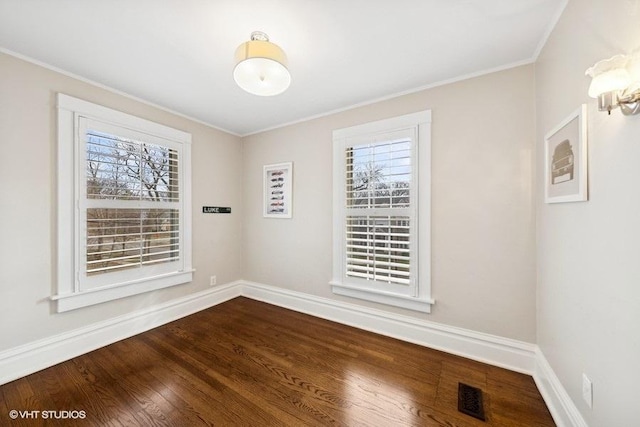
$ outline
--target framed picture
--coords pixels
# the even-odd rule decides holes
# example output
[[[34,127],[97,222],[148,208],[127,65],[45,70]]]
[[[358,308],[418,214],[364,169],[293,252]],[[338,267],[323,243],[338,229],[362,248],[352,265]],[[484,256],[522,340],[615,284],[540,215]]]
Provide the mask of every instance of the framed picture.
[[[292,218],[292,181],[293,179],[292,162],[267,165],[263,166],[263,216],[267,218]]]
[[[545,136],[545,203],[551,203],[583,201],[588,200],[587,177],[587,137],[586,106],[585,104],[575,111]]]

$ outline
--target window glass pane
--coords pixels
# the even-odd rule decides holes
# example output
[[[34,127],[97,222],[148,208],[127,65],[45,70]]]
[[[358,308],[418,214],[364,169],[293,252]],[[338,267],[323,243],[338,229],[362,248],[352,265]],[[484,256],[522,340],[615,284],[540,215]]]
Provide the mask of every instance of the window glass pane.
[[[140,267],[146,265],[175,261],[179,260],[180,247],[179,236],[179,209],[133,209],[89,208],[87,212],[87,275],[93,275],[107,272]]]
[[[411,272],[410,259],[411,240],[410,235],[410,216],[377,216],[359,215],[346,217],[346,275],[380,282],[409,285]]]
[[[406,138],[397,140],[367,143],[351,146],[346,149],[346,206],[352,208],[405,208],[410,206],[411,200],[410,196],[412,185],[411,140]]]
[[[177,151],[169,148],[91,130],[86,133],[86,171],[87,199],[98,199],[137,200],[158,201],[179,201],[179,188],[178,173],[179,161]]]
[[[162,201],[178,201],[179,197],[178,190],[178,161],[177,152],[168,148],[149,144],[143,144],[142,149],[141,163],[142,165],[141,177],[143,191],[142,198],[147,200]]]

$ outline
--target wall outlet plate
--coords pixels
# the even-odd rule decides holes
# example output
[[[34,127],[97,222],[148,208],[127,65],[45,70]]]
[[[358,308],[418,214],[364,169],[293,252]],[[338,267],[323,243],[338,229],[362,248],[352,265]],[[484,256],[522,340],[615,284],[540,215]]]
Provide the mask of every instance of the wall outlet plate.
[[[210,286],[215,286],[217,283],[217,278],[214,274],[213,276],[210,276]]]
[[[592,407],[593,393],[592,382],[583,372],[582,377],[582,395],[583,399],[587,404],[591,409]]]

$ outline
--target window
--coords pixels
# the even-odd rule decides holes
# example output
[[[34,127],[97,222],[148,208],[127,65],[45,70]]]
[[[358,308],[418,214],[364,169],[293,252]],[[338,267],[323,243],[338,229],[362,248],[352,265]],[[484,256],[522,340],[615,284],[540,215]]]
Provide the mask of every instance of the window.
[[[433,302],[430,295],[430,110],[334,131],[333,136],[334,164],[334,275],[331,283],[334,293],[427,312]]]
[[[58,294],[52,297],[58,304],[58,311],[64,311],[191,281],[193,272],[191,264],[190,159],[191,135],[186,133],[65,95],[58,94]]]

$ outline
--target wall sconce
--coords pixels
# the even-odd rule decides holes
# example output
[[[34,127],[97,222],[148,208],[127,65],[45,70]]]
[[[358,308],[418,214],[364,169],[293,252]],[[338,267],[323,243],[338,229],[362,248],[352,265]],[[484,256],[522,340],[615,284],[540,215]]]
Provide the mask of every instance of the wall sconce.
[[[592,78],[588,93],[590,97],[598,99],[598,109],[601,111],[606,111],[610,114],[612,109],[619,106],[624,115],[640,114],[640,54],[633,57],[622,55],[618,55],[608,59],[597,62],[594,66],[588,69],[585,74]]]
[[[287,68],[287,59],[283,50],[278,46],[270,42],[268,37],[264,32],[256,31],[251,34],[251,40],[242,44],[237,49],[235,55],[236,66],[233,72],[234,79],[241,88],[250,93],[261,96],[271,96],[280,94],[288,88],[291,82],[291,76]]]

